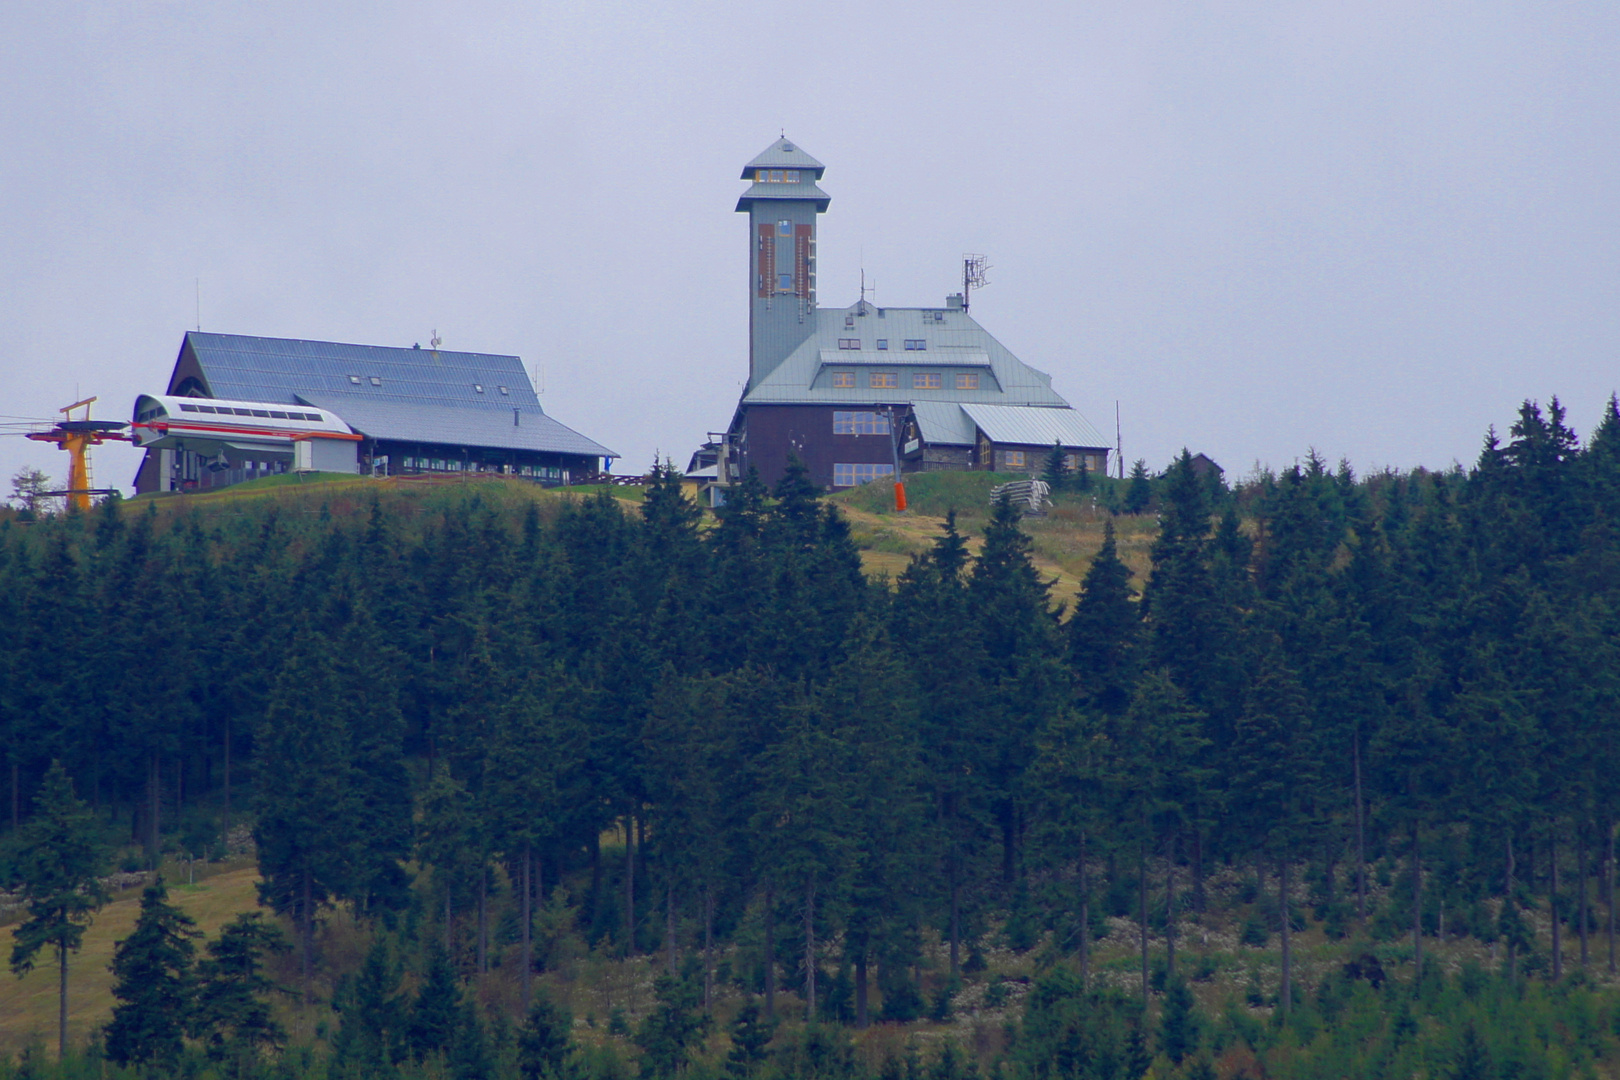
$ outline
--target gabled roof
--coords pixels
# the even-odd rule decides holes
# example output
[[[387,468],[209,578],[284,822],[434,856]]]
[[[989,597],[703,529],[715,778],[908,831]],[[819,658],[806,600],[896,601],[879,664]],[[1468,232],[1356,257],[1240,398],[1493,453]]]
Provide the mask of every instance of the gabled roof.
[[[881,308],[858,302],[848,308],[820,308],[815,311],[815,330],[795,351],[757,381],[742,398],[741,405],[788,404],[963,402],[1067,408],[1068,403],[1050,387],[1050,376],[1023,363],[961,308]],[[950,375],[939,390],[911,389],[910,371],[933,366]],[[865,372],[888,365],[902,373],[894,390],[869,390]],[[843,366],[860,369],[856,388],[832,388],[830,370]],[[977,369],[981,376],[977,390],[956,390],[954,373]],[[906,349],[906,341],[923,341],[923,349]],[[856,340],[859,348],[839,348]],[[878,350],[880,340],[888,346]]]
[[[494,401],[503,405],[540,406],[521,360],[515,356],[193,332],[187,332],[180,356],[183,363],[188,348],[201,368],[211,396],[247,400],[292,402],[295,394],[310,392],[368,401],[477,405]]]
[[[198,372],[210,397],[309,405],[335,414],[356,431],[373,438],[458,446],[473,446],[611,457],[619,455],[545,415],[520,358],[515,356],[188,332],[168,392],[175,393],[191,369]]]
[[[814,171],[814,179],[821,180],[826,167],[784,136],[773,143],[744,166],[740,179],[753,180],[755,170],[759,168],[792,168]]]
[[[1108,445],[1098,431],[1079,413],[1071,408],[1037,408],[964,403],[960,409],[992,443],[1051,447],[1055,442],[1065,447],[1104,448]]]

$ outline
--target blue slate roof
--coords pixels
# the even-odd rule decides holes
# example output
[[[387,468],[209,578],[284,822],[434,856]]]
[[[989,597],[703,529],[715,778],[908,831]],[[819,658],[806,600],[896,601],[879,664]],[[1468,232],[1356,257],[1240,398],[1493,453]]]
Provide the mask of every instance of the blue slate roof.
[[[516,356],[192,332],[187,332],[170,390],[174,393],[188,349],[196,359],[210,396],[264,402],[305,403],[335,413],[355,430],[370,437],[452,445],[471,445],[614,457],[618,455],[545,415],[521,360]],[[513,426],[513,409],[518,411],[519,423]]]

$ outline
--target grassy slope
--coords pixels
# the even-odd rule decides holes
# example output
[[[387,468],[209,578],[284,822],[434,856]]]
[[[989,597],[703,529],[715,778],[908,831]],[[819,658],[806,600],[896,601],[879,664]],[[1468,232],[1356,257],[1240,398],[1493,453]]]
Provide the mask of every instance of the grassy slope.
[[[970,545],[976,552],[990,509],[990,490],[997,484],[1021,476],[970,472],[920,474],[906,480],[909,509],[904,513],[894,511],[892,484],[881,482],[839,493],[831,498],[848,515],[855,540],[863,550],[863,563],[869,575],[899,576],[913,554],[926,550],[943,527],[946,513],[955,508],[959,527],[970,539]],[[1056,497],[1054,508],[1045,516],[1025,518],[1025,526],[1032,538],[1036,566],[1048,578],[1054,580],[1053,598],[1071,606],[1084,576],[1103,541],[1104,521],[1110,516],[1086,493],[1064,493]],[[1114,519],[1120,554],[1135,576],[1133,582],[1139,589],[1148,572],[1150,547],[1158,529],[1153,517],[1118,517]]]
[[[80,1045],[93,1028],[105,1022],[113,1005],[110,965],[115,943],[130,933],[138,914],[140,888],[123,891],[99,913],[85,935],[84,947],[69,959],[69,1036]],[[32,1039],[54,1048],[56,1038],[58,973],[54,951],[41,955],[40,966],[24,977],[0,976],[0,1055],[15,1054]],[[170,897],[211,936],[239,912],[255,908],[257,872],[255,867],[215,867],[216,872],[191,886],[181,885],[170,888]],[[169,868],[170,879],[185,881],[184,868]]]

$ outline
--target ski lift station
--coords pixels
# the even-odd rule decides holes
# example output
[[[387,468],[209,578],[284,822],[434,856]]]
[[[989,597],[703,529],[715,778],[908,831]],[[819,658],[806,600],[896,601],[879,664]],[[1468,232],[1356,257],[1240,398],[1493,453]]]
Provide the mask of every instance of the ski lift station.
[[[165,393],[139,396],[130,427],[132,441],[147,452],[134,483],[137,493],[210,489],[289,471],[323,471],[374,475],[494,473],[522,477],[548,486],[572,483],[609,468],[616,453],[558,422],[543,410],[520,358],[513,356],[407,348],[187,332]]]

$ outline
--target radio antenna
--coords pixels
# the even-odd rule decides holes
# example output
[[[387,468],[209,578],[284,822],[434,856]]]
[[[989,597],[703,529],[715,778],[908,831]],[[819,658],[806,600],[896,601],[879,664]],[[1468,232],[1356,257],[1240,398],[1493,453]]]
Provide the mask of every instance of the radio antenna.
[[[987,273],[990,268],[986,255],[966,253],[963,256],[963,311],[969,310],[971,290],[977,287],[981,289],[989,284]]]

